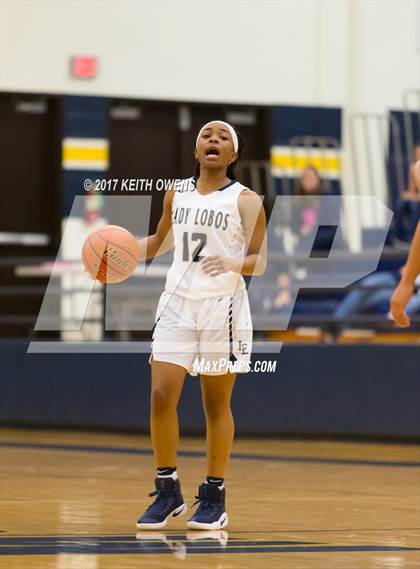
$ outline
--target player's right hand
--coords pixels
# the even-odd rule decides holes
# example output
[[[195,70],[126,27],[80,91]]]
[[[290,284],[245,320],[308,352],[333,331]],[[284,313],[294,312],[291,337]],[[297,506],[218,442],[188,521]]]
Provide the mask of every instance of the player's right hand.
[[[391,316],[394,321],[399,327],[406,328],[410,326],[410,319],[405,312],[405,308],[413,293],[413,286],[401,281],[397,287],[392,295],[390,302],[390,310]]]

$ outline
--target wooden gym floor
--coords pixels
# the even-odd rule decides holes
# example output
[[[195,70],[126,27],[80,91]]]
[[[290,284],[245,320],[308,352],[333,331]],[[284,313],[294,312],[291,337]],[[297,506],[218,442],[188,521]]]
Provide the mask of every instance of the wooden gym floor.
[[[147,494],[153,490],[153,463],[148,439],[135,436],[6,429],[1,431],[1,500],[0,535],[1,569],[100,569],[153,568],[235,569],[239,568],[324,569],[416,569],[420,566],[419,519],[420,475],[418,447],[398,445],[259,440],[236,440],[226,486],[230,523],[224,532],[190,532],[185,527],[186,517],[172,519],[163,531],[137,533],[135,526],[137,517],[151,501]],[[205,474],[204,441],[183,439],[178,466],[186,504],[192,505],[197,486]]]

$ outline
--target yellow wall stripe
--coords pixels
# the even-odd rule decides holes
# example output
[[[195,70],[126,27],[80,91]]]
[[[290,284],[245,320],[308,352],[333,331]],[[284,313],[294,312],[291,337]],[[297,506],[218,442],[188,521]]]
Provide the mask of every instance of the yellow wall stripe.
[[[271,160],[272,174],[279,177],[286,176],[294,177],[299,176],[306,166],[313,166],[318,170],[321,176],[333,179],[339,179],[341,174],[342,167],[341,154],[341,149],[312,147],[307,148],[299,147],[273,146],[271,149]]]
[[[63,147],[63,160],[87,160],[85,161],[93,160],[97,160],[108,161],[108,148],[87,148],[67,147]]]
[[[289,169],[303,169],[307,166],[311,165],[320,170],[328,170],[341,171],[341,161],[339,157],[326,157],[313,155],[311,156],[299,156],[274,154],[271,158],[271,164],[275,167]]]
[[[109,163],[109,140],[101,138],[79,138],[69,137],[62,140],[62,167],[66,170],[91,170],[104,171],[108,169]]]

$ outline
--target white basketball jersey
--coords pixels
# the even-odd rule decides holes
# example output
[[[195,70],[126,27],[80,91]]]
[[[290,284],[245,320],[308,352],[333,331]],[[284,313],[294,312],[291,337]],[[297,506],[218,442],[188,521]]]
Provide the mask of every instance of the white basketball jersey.
[[[218,255],[244,259],[246,242],[244,231],[238,207],[238,196],[246,187],[235,180],[220,189],[206,195],[199,194],[195,186],[195,178],[189,178],[177,186],[172,205],[172,224],[174,244],[174,259],[167,275],[165,290],[190,299],[198,300],[214,296],[230,294],[245,288],[245,282],[241,274],[231,271],[215,276],[205,275],[199,262],[204,256]]]

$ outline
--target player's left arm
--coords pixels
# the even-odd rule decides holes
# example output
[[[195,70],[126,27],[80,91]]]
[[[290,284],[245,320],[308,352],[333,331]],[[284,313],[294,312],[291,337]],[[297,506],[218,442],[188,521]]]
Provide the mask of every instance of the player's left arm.
[[[240,259],[216,255],[206,257],[201,261],[204,273],[212,276],[216,276],[225,272],[231,271],[246,275],[250,275],[261,276],[265,272],[267,264],[267,248],[266,225],[266,218],[261,198],[253,190],[247,189],[241,192],[238,198],[238,207],[244,229],[246,244],[246,254],[245,258]]]
[[[267,265],[267,247],[266,224],[266,216],[261,198],[253,191],[248,189],[241,192],[238,199],[238,206],[244,228],[247,250],[245,259],[239,263],[237,272],[247,275],[261,276],[265,272]]]

